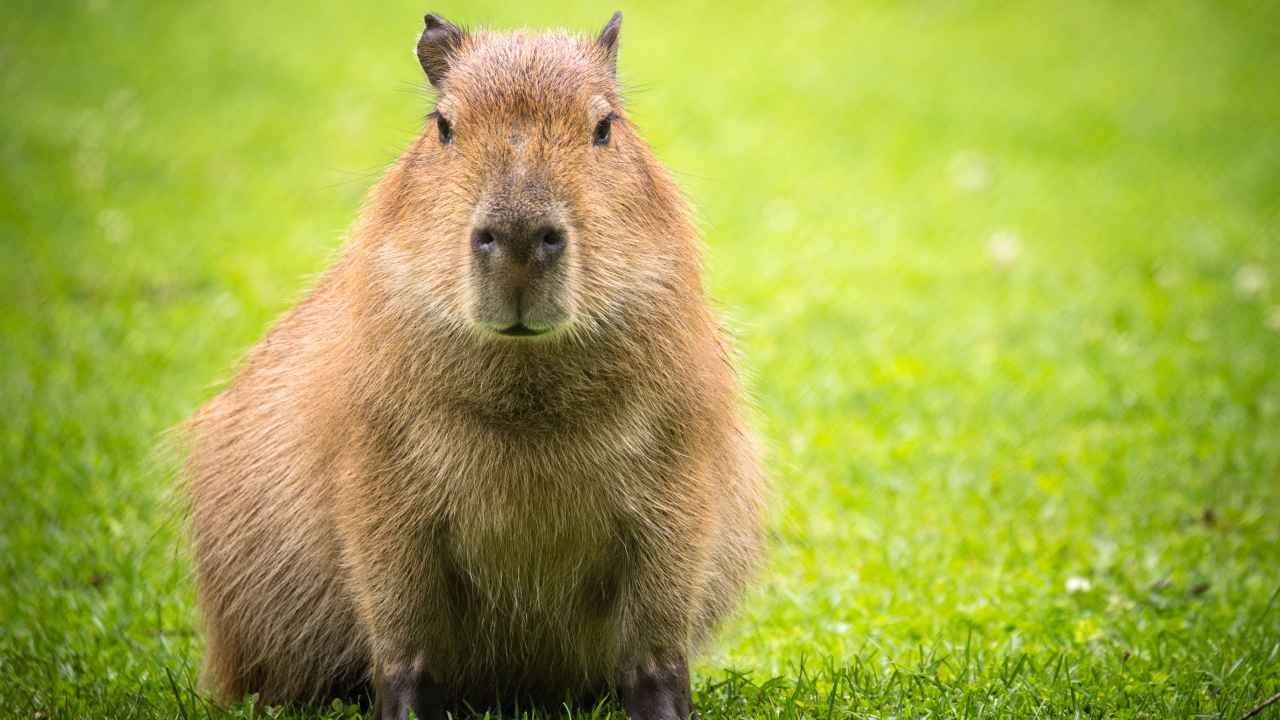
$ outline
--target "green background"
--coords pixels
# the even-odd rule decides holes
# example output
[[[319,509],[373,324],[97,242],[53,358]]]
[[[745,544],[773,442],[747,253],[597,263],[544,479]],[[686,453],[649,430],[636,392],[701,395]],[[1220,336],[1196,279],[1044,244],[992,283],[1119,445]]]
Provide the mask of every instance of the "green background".
[[[1280,2],[859,2],[739,6],[694,1],[625,4],[621,65],[630,115],[694,200],[706,235],[708,286],[737,333],[774,479],[770,560],[760,583],[695,670],[702,717],[1238,717],[1280,684],[1280,109]],[[332,258],[366,191],[419,130],[431,99],[411,50],[427,9],[469,25],[601,28],[613,5],[212,2],[16,2],[6,3],[0,27],[0,712],[20,717],[221,717],[192,688],[201,647],[162,435],[213,394],[237,360]],[[248,717],[276,712],[250,703],[225,712]]]

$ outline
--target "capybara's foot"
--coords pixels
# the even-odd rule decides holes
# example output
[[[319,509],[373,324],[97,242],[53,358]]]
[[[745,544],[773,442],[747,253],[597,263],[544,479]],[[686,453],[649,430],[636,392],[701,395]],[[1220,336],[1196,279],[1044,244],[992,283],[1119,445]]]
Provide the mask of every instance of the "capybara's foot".
[[[419,720],[446,720],[446,693],[444,687],[436,682],[418,663],[406,664],[396,664],[378,672],[374,681],[375,701],[373,719],[378,720],[409,720],[410,709]]]
[[[693,712],[689,673],[686,660],[682,657],[672,661],[650,661],[624,673],[617,689],[620,698],[630,720],[687,720],[696,716]]]

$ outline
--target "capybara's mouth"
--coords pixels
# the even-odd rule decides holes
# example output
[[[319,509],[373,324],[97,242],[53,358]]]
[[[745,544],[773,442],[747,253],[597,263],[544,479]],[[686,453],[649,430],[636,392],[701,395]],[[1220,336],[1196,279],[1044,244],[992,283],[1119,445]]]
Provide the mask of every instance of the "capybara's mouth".
[[[548,330],[535,330],[526,326],[522,323],[518,323],[498,331],[499,334],[509,337],[532,337],[545,334]]]

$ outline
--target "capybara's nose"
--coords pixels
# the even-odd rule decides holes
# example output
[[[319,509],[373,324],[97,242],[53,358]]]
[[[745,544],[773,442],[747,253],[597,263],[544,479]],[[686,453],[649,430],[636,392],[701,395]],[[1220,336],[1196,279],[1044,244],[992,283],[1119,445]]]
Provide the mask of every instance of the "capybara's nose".
[[[472,248],[474,256],[484,271],[498,273],[511,273],[516,276],[515,280],[543,273],[553,268],[564,254],[567,236],[564,228],[553,222],[497,222],[481,224],[474,229],[472,235]]]

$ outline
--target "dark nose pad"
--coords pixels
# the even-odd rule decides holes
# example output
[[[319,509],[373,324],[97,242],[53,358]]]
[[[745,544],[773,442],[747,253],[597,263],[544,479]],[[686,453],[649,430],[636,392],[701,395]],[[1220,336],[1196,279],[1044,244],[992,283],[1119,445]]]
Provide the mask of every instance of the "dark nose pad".
[[[472,234],[472,249],[475,256],[486,270],[499,271],[503,268],[528,272],[544,272],[553,268],[564,254],[566,243],[566,233],[562,227],[550,223],[524,224],[493,223],[476,227]]]

